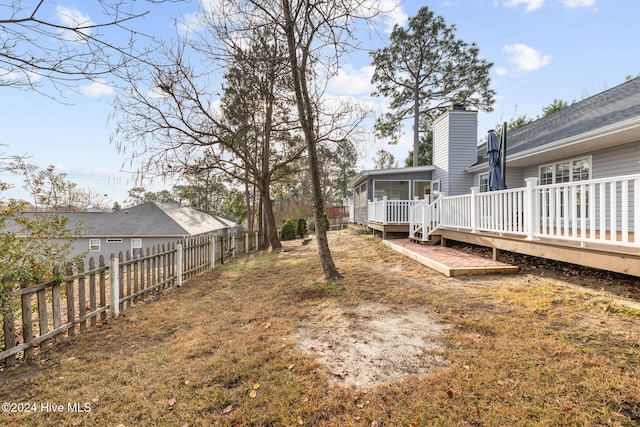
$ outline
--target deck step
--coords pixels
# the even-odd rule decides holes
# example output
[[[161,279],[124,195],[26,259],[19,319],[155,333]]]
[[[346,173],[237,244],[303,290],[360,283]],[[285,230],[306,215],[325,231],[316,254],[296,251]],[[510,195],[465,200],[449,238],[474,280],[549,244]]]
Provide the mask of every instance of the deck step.
[[[417,245],[411,242],[407,239],[401,240],[383,241],[384,244],[393,249],[426,266],[447,276],[472,275],[495,274],[512,274],[518,272],[518,267],[501,262],[488,259],[475,255],[465,253],[448,247],[436,246]]]
[[[409,237],[409,241],[410,240],[415,243],[428,246],[432,246],[436,245],[442,241],[440,240],[442,240],[440,235],[432,235],[427,239],[423,239],[421,235],[417,235],[420,233],[415,233],[417,234],[413,237]]]

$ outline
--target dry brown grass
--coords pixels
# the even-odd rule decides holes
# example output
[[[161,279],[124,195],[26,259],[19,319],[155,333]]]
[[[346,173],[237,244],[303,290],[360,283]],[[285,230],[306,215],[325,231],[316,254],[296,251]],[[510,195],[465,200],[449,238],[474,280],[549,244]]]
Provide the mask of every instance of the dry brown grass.
[[[87,401],[92,412],[0,414],[0,425],[195,426],[206,425],[239,426],[308,426],[593,425],[630,426],[640,424],[640,312],[632,299],[623,300],[604,289],[580,286],[580,278],[566,279],[547,270],[543,276],[525,272],[518,275],[447,278],[425,268],[379,244],[379,240],[343,232],[331,233],[332,250],[339,268],[346,278],[338,283],[324,283],[314,246],[291,243],[285,252],[245,257],[187,282],[183,288],[168,290],[156,300],[142,303],[113,323],[81,335],[34,362],[0,373],[1,401],[63,404]],[[429,374],[364,388],[337,384],[331,374],[311,353],[300,351],[294,333],[319,320],[325,307],[342,307],[344,317],[369,304],[386,307],[391,313],[423,312],[447,327],[437,354],[445,361]],[[335,333],[328,323],[317,330]],[[363,333],[354,326],[352,334]]]

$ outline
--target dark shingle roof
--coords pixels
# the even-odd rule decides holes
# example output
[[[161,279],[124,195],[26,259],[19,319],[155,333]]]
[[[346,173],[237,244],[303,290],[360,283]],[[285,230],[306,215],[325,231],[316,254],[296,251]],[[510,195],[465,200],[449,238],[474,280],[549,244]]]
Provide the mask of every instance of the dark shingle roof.
[[[59,215],[69,218],[71,224],[76,224],[81,220],[83,229],[87,230],[84,237],[106,237],[110,236],[125,237],[175,237],[194,236],[237,226],[232,221],[203,213],[193,209],[172,204],[150,202],[115,212],[69,212],[59,213]],[[9,225],[6,229],[10,231],[16,231]],[[34,215],[28,213],[24,215]]]
[[[574,136],[579,135],[636,117],[640,116],[640,78],[635,78],[598,94],[575,103],[561,110],[534,121],[507,134],[507,155],[511,156],[518,153],[544,146],[557,141]],[[486,162],[486,147],[481,145],[478,149],[478,163]]]

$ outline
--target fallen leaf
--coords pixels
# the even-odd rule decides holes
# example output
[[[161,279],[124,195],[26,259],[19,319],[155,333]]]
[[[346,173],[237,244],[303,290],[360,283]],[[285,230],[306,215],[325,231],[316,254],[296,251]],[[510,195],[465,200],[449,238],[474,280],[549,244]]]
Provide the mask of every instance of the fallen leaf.
[[[255,398],[257,395],[257,394],[256,390],[251,390],[249,394],[250,399],[251,398]]]
[[[227,414],[231,412],[233,409],[233,405],[228,405],[228,406],[224,408],[222,412],[223,414]]]
[[[83,420],[82,418],[75,418],[77,419],[72,420],[72,426],[78,426],[82,424]]]

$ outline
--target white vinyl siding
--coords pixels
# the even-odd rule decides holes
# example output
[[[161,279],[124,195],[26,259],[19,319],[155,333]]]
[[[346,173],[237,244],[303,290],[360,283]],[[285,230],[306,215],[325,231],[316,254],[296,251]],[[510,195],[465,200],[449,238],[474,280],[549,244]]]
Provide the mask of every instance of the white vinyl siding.
[[[465,172],[465,168],[477,161],[477,112],[464,110],[450,110],[437,119],[433,125],[434,139],[434,162],[435,169],[433,179],[441,181],[441,191],[448,195],[468,194],[473,183],[473,177]]]
[[[640,173],[640,142],[635,142],[626,144],[604,150],[594,151],[592,157],[592,177],[595,179],[617,176],[637,174]]]

